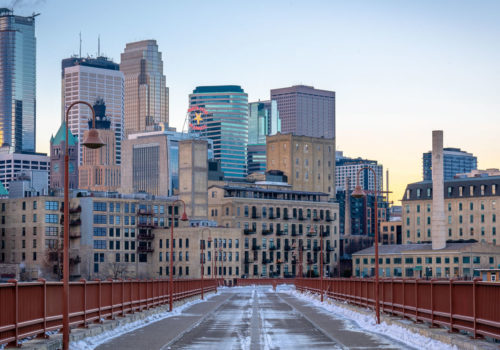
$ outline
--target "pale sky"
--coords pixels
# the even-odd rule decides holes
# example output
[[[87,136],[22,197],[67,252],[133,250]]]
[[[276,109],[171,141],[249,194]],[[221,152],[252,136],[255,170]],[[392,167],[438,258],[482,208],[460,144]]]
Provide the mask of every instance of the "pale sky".
[[[336,126],[337,148],[346,155],[377,160],[390,170],[390,186],[395,200],[400,200],[407,183],[422,179],[422,153],[431,149],[431,130],[444,129],[444,147],[458,147],[475,154],[480,168],[500,167],[500,45],[500,1],[373,1],[257,1],[209,1],[45,0],[24,1],[14,3],[15,14],[24,15],[40,12],[36,20],[37,56],[37,151],[49,152],[49,138],[59,127],[61,105],[61,60],[78,52],[80,31],[83,39],[82,53],[96,56],[97,36],[101,36],[101,51],[118,62],[126,43],[146,39],[156,39],[163,54],[164,70],[170,92],[170,124],[181,129],[188,104],[188,94],[198,85],[236,84],[242,86],[252,101],[268,99],[270,89],[298,84],[336,91]],[[0,5],[11,7],[14,1],[0,1]]]

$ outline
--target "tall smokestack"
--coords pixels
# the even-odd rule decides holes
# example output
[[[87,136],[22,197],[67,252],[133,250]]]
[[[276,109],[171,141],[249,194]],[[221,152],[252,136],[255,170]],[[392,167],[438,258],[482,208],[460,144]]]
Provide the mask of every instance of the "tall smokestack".
[[[444,191],[443,168],[443,130],[434,130],[432,133],[432,178],[433,184],[432,217],[431,225],[432,243],[432,250],[438,250],[446,247],[445,223],[444,204]]]

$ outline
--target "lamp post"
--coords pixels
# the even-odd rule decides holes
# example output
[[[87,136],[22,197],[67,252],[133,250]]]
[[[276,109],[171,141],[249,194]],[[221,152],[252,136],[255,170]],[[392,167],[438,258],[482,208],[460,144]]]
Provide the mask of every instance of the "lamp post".
[[[206,228],[203,228],[201,234],[202,232],[201,249],[201,280],[202,284],[201,289],[201,300],[205,299],[204,298],[204,284],[203,286],[204,278],[204,262],[205,258],[204,253],[205,245],[204,236],[204,232],[206,229],[209,233],[210,234],[210,229]],[[209,240],[210,242],[211,239],[209,235],[208,241]]]
[[[72,107],[78,104],[83,104],[88,106],[92,112],[92,126],[83,144],[86,147],[92,149],[97,149],[105,145],[100,140],[98,131],[95,128],[95,112],[92,106],[88,102],[82,101],[74,101],[67,109],[65,115],[65,121],[66,125],[65,132],[65,145],[64,168],[64,215],[63,260],[63,349],[65,350],[69,349],[69,264],[69,183],[69,148],[68,146],[69,112]]]
[[[224,269],[223,271],[224,265],[224,261],[222,247],[222,241],[219,248],[220,253],[221,269],[221,274],[220,272],[222,286],[224,286]]]
[[[214,279],[214,262],[215,256],[213,253],[211,256],[211,278]],[[210,247],[211,245],[212,239],[210,235],[207,240],[208,240]],[[215,293],[217,293],[217,284],[215,284]]]
[[[374,179],[375,194],[374,203],[374,215],[375,237],[374,236],[375,244],[375,293],[376,323],[379,324],[380,322],[379,292],[379,263],[378,244],[379,240],[378,233],[378,205],[377,198],[378,194],[377,187],[377,176],[375,171],[373,168],[364,166],[357,171],[357,184],[352,194],[353,198],[362,198],[367,194],[362,189],[359,183],[360,173],[363,170],[367,169],[373,173]]]
[[[178,200],[173,201],[171,205],[172,205],[171,229],[170,259],[170,284],[169,303],[169,307],[170,313],[173,309],[173,264],[174,254],[173,250],[174,240],[174,209],[176,203],[182,203],[184,208],[183,213],[180,220],[183,221],[187,221],[188,219],[186,212],[185,202],[180,199],[176,199]]]
[[[320,270],[320,284],[321,298],[321,302],[323,302],[323,296],[324,292],[323,283],[323,241],[323,226],[320,226]]]

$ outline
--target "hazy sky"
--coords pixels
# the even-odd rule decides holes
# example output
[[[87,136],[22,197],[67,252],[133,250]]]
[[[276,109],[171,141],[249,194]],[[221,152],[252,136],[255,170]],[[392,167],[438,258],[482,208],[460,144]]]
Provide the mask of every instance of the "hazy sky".
[[[300,84],[336,91],[336,126],[337,146],[345,155],[375,159],[389,169],[393,199],[399,200],[407,183],[422,180],[422,153],[431,149],[431,130],[444,129],[445,146],[459,147],[475,154],[480,168],[500,167],[500,38],[500,1],[310,1],[217,1],[184,1],[39,0],[35,1],[17,1],[14,5],[16,14],[27,15],[34,11],[42,13],[36,20],[37,56],[37,151],[49,152],[49,136],[57,131],[60,121],[61,60],[78,52],[80,31],[83,39],[82,53],[96,56],[97,36],[101,35],[101,52],[118,62],[126,43],[146,39],[156,39],[163,54],[164,70],[170,90],[170,123],[178,128],[182,126],[188,104],[188,95],[196,85],[238,84],[249,94],[249,100],[269,99],[269,89]],[[1,5],[13,6],[13,2],[0,0]]]

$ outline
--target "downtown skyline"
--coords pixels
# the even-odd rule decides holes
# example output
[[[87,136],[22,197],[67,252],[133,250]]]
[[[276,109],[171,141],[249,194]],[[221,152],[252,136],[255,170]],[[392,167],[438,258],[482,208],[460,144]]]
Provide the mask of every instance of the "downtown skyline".
[[[302,83],[316,88],[335,91],[337,95],[336,126],[336,148],[348,156],[375,159],[390,170],[391,199],[400,200],[406,184],[421,180],[422,153],[431,149],[427,134],[434,129],[443,129],[447,135],[445,146],[461,148],[478,156],[478,168],[498,167],[499,146],[494,142],[500,128],[493,122],[498,114],[499,49],[487,44],[499,35],[500,28],[496,16],[499,4],[485,1],[478,5],[464,2],[430,2],[400,4],[396,2],[359,2],[347,4],[316,1],[308,5],[292,2],[236,4],[223,0],[209,6],[201,2],[189,2],[184,4],[147,2],[138,7],[136,3],[111,1],[103,5],[91,0],[77,12],[63,1],[39,2],[24,1],[14,8],[16,14],[27,15],[34,11],[42,13],[37,19],[37,152],[48,152],[50,135],[57,131],[60,111],[60,83],[58,79],[61,60],[78,53],[79,33],[83,32],[82,56],[97,54],[97,36],[101,36],[101,52],[118,62],[126,43],[144,39],[156,39],[164,58],[164,72],[170,92],[170,124],[181,130],[188,104],[188,95],[197,85],[240,84],[249,95],[249,102],[269,99],[270,90]],[[113,13],[113,26],[109,25],[109,13]],[[231,45],[237,37],[242,45]]]

